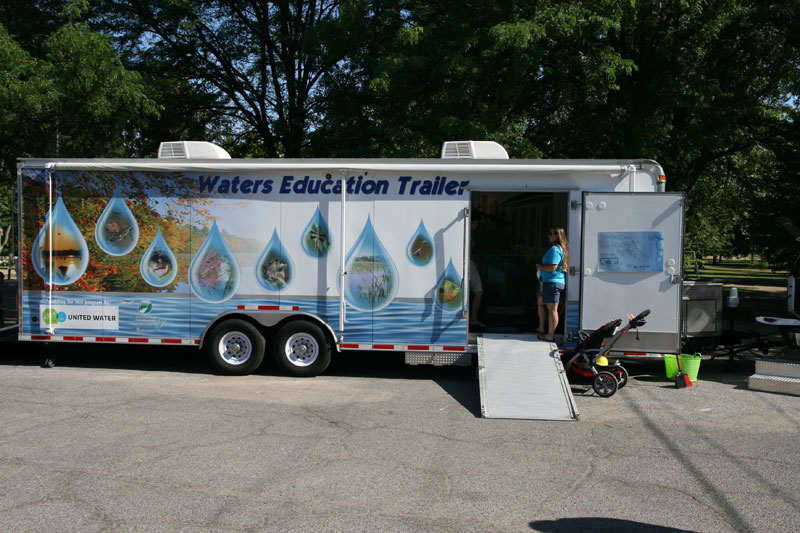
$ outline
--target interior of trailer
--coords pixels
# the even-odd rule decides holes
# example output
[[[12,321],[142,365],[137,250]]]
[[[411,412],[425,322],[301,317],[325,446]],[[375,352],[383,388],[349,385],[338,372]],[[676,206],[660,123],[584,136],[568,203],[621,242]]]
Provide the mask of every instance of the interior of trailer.
[[[562,226],[568,230],[568,192],[532,192],[503,190],[505,191],[472,191],[471,200],[472,213],[479,221],[471,231],[471,259],[475,262],[483,290],[479,303],[476,323],[469,326],[471,331],[499,333],[533,333],[538,326],[537,305],[538,280],[535,267],[549,247],[548,232],[552,226]],[[559,307],[559,323],[556,333],[563,333],[566,290],[561,296]],[[476,295],[471,293],[471,305],[476,302]]]

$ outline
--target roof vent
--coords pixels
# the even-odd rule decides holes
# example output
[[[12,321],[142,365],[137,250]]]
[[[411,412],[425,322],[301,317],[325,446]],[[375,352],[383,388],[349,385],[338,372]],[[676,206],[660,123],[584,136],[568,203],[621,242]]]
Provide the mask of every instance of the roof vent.
[[[175,141],[171,142],[162,142],[159,147],[158,158],[161,159],[229,159],[231,158],[227,151],[217,145],[203,141]]]
[[[443,144],[441,155],[441,159],[509,159],[507,152],[500,144],[492,141],[448,141]]]

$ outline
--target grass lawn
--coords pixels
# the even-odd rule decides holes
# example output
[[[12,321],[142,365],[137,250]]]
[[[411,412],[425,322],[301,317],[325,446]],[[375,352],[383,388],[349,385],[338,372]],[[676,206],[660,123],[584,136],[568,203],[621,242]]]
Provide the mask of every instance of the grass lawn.
[[[758,262],[751,264],[750,259],[726,259],[714,265],[709,257],[695,274],[693,269],[687,268],[685,279],[692,281],[715,281],[737,285],[757,285],[777,287],[786,287],[788,271],[774,271]]]

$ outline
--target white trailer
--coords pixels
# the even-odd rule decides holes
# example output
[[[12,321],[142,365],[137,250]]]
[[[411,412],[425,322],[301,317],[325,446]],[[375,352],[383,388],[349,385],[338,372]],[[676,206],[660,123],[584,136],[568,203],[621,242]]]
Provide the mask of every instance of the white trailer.
[[[408,363],[471,364],[481,332],[469,327],[469,260],[478,261],[484,292],[479,317],[490,333],[531,333],[536,326],[536,267],[547,246],[547,229],[554,225],[565,226],[570,243],[570,265],[558,341],[569,345],[581,329],[594,329],[612,318],[651,308],[648,324],[621,349],[629,356],[679,352],[680,338],[684,194],[665,192],[664,171],[650,160],[510,160],[499,144],[469,141],[444,143],[441,159],[312,159],[236,160],[209,143],[164,143],[158,159],[20,159],[17,168],[20,205],[20,339],[32,341],[195,345],[205,350],[216,368],[235,375],[255,372],[268,352],[288,374],[307,376],[324,372],[332,353],[350,350],[402,351]],[[470,217],[479,210],[487,222],[471,236]]]

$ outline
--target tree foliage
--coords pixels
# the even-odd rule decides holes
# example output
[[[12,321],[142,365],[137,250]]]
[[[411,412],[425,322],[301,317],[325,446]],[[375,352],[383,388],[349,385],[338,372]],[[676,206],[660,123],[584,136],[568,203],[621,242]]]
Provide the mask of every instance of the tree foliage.
[[[85,0],[9,0],[0,7],[0,21],[9,31],[0,31],[0,72],[10,82],[0,86],[0,105],[9,112],[0,117],[0,151],[6,176],[20,155],[151,155],[162,140],[201,138],[222,142],[235,156],[436,156],[444,139],[495,139],[515,157],[588,158],[648,158],[658,160],[666,170],[669,189],[688,191],[687,245],[700,254],[764,252],[781,263],[793,252],[773,220],[794,214],[798,175],[797,97],[800,85],[800,0],[535,0],[531,1],[333,0],[104,0],[90,3]]]
[[[307,133],[322,122],[320,94],[321,79],[337,71],[344,56],[343,49],[363,32],[361,13],[368,9],[364,2],[340,0],[308,0],[269,2],[250,0],[208,0],[202,1],[146,0],[106,0],[96,19],[106,27],[114,28],[121,43],[130,59],[135,62],[160,62],[170,65],[172,76],[186,80],[207,97],[206,101],[216,113],[229,118],[231,142],[238,144],[247,143],[256,155],[279,156],[301,156],[306,145]]]

